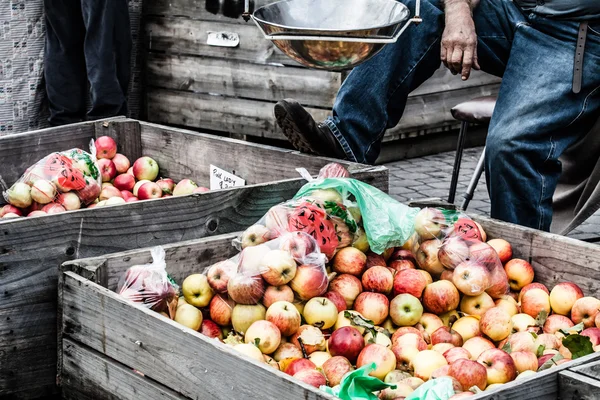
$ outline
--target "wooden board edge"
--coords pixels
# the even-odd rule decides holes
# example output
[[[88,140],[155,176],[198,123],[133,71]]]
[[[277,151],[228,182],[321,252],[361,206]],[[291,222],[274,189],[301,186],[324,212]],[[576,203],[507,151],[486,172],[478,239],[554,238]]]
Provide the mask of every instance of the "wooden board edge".
[[[88,290],[96,292],[102,299],[102,304],[108,304],[112,302],[120,303],[132,308],[137,312],[145,314],[145,318],[149,318],[156,322],[167,324],[178,331],[183,335],[187,337],[191,336],[209,346],[213,346],[219,350],[224,354],[235,357],[235,361],[244,364],[249,367],[258,368],[268,373],[274,374],[288,383],[301,387],[306,398],[322,400],[336,400],[337,398],[317,389],[314,387],[294,379],[290,376],[269,366],[265,363],[258,363],[257,361],[244,357],[228,346],[222,343],[210,339],[198,332],[184,326],[140,305],[129,302],[114,292],[78,275],[73,272],[68,271],[64,273],[65,277],[65,285],[84,286]],[[93,349],[107,355],[100,349]],[[67,333],[63,337],[70,337]],[[143,342],[137,345],[144,346]],[[120,363],[120,360],[116,359],[114,360]]]
[[[99,392],[87,393],[86,391],[76,387],[85,381],[94,383],[97,390],[107,390],[105,380],[110,375],[118,375],[124,378],[123,380],[131,382],[134,394],[146,391],[150,391],[159,394],[161,399],[174,400],[186,400],[187,398],[160,384],[135,372],[131,369],[107,357],[96,351],[74,341],[70,339],[64,339],[62,346],[63,352],[67,353],[67,359],[69,352],[64,349],[68,348],[77,353],[79,357],[86,359],[89,362],[83,364],[94,364],[99,373],[93,374],[89,373],[85,368],[79,368],[76,373],[66,372],[67,376],[62,387],[61,386],[63,399],[78,399],[94,400],[105,397],[99,396]],[[76,381],[72,383],[68,381],[69,377],[73,377]],[[139,398],[137,397],[127,397],[130,399]],[[117,395],[112,392],[107,395]],[[123,391],[118,394],[123,396]],[[81,367],[81,363],[77,364]]]
[[[559,372],[558,381],[559,391],[561,400],[562,399],[595,400],[600,396],[600,381],[584,375],[578,374],[569,370]]]

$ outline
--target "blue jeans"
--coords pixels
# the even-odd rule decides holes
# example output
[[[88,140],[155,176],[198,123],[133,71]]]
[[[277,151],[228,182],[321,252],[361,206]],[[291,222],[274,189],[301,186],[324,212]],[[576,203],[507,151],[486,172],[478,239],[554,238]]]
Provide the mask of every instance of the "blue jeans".
[[[87,119],[97,119],[127,114],[126,96],[130,78],[130,62],[132,42],[127,0],[44,0],[46,19],[46,42],[44,70],[50,114],[50,125],[59,125],[78,122],[86,120],[86,101],[88,97],[88,85],[91,96],[91,108],[87,113]]]
[[[491,216],[509,222],[549,231],[552,215],[552,198],[561,170],[561,164],[558,159],[565,149],[588,131],[600,116],[600,25],[597,21],[590,24],[585,52],[582,90],[578,95],[572,92],[573,65],[579,22],[557,21],[522,12],[511,0],[482,0],[473,14],[477,31],[479,64],[484,71],[503,78],[498,99],[488,132],[486,156],[486,178],[491,200]],[[379,155],[382,137],[386,130],[398,124],[405,108],[408,94],[430,77],[440,66],[440,42],[445,23],[440,0],[421,0],[422,22],[419,26],[411,26],[395,44],[390,44],[369,61],[355,68],[344,82],[337,96],[332,115],[326,122],[351,160],[372,164]],[[402,0],[413,12],[415,0]]]

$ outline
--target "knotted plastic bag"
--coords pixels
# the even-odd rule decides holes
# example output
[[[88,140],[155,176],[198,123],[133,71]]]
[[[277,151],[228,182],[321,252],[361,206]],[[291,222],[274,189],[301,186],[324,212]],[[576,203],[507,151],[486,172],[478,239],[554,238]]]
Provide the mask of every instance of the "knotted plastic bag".
[[[346,200],[348,205],[355,202],[360,212],[362,224],[371,250],[379,255],[389,248],[402,246],[414,233],[414,221],[419,209],[406,206],[375,187],[355,179],[349,178],[326,178],[312,181],[303,186],[293,199],[309,198],[317,191],[335,190],[341,194],[341,198]]]
[[[447,400],[456,394],[454,389],[452,379],[445,377],[441,377],[436,379],[431,379],[420,386],[404,400]]]
[[[320,390],[332,395],[336,396],[342,400],[377,400],[378,398],[375,392],[391,387],[395,388],[396,384],[388,384],[375,377],[368,375],[377,368],[376,363],[371,363],[363,366],[353,371],[347,373],[342,379],[339,385],[333,388],[326,386],[321,386]]]

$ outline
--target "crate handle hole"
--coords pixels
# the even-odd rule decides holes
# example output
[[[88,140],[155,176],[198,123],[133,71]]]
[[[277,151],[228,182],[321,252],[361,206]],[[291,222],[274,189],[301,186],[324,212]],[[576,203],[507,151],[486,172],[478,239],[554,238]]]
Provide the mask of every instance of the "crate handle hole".
[[[218,218],[210,218],[206,223],[207,231],[208,229],[209,233],[213,233],[217,231],[219,225],[219,221]]]

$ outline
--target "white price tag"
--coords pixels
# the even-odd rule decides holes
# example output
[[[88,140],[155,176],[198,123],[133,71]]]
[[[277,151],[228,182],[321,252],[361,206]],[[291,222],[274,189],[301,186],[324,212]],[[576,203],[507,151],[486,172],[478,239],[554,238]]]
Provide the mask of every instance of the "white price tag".
[[[236,187],[245,186],[245,180],[239,177],[224,170],[213,165],[210,165],[210,189],[215,190]]]
[[[233,32],[221,32],[207,31],[207,44],[211,46],[226,47],[238,47],[240,40],[238,34]]]

